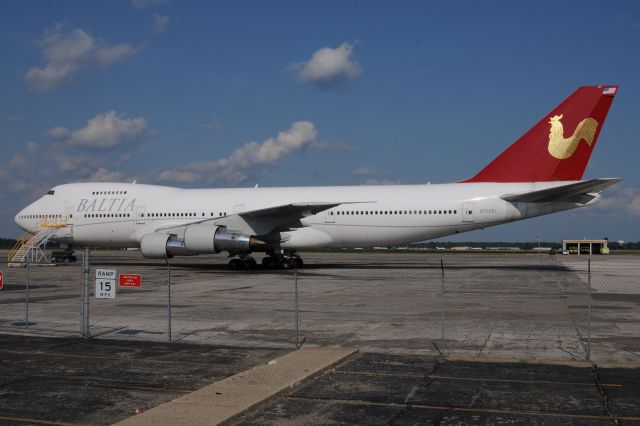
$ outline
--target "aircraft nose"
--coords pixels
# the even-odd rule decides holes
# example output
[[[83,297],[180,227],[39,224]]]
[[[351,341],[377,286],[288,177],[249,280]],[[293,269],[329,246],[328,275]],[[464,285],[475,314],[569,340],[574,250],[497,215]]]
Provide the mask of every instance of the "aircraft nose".
[[[22,210],[14,217],[14,221],[18,227],[27,232],[26,225],[24,218],[23,220],[24,210]]]

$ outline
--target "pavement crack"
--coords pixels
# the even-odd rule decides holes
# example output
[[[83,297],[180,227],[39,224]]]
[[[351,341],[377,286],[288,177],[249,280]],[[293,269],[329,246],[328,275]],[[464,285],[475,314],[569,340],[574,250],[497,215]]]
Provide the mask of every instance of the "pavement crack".
[[[600,396],[604,411],[609,417],[614,424],[621,424],[619,419],[613,412],[610,405],[610,400],[605,386],[604,386],[598,370],[597,364],[593,363],[592,366],[592,374],[594,381],[596,387]]]
[[[403,414],[407,412],[411,409],[412,405],[411,401],[415,396],[417,392],[422,386],[427,387],[432,383],[429,377],[429,373],[433,373],[436,364],[433,364],[428,371],[425,372],[420,382],[413,386],[411,388],[405,397],[403,401],[404,407],[396,413],[388,420],[386,424],[390,425],[394,424],[397,419]]]
[[[31,379],[31,377],[23,377],[13,380],[9,381],[5,383],[0,383],[0,389],[5,388],[7,388],[15,384],[17,384],[25,382],[29,382]]]

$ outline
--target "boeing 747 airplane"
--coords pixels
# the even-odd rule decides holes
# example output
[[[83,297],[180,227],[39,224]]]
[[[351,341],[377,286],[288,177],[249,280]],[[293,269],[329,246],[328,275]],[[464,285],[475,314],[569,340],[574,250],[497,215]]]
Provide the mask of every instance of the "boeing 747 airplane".
[[[229,252],[231,268],[249,268],[256,265],[252,252],[266,252],[262,264],[268,268],[302,267],[303,261],[296,253],[303,249],[390,246],[426,240],[590,205],[598,200],[602,190],[618,182],[617,178],[581,180],[618,86],[589,86],[579,88],[494,160],[474,176],[458,183],[415,185],[257,188],[219,189],[185,189],[163,186],[123,183],[78,183],[59,185],[18,213],[14,220],[20,228],[33,234],[49,232],[52,239],[67,245],[121,248],[139,248],[146,258],[162,258],[209,253]]]

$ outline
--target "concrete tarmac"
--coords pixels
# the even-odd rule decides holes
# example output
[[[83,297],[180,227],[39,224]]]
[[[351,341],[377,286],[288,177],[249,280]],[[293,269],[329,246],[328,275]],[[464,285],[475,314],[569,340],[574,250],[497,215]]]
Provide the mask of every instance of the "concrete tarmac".
[[[355,346],[367,351],[535,360],[590,358],[598,362],[640,363],[640,258],[633,256],[593,256],[589,279],[587,257],[472,253],[380,252],[304,252],[305,268],[297,272],[298,308],[298,343],[314,346],[338,345]],[[227,259],[221,255],[171,259],[171,329],[173,341],[253,347],[293,348],[296,344],[296,280],[293,271],[231,271],[226,268]],[[92,255],[91,281],[96,268],[112,268],[121,273],[142,273],[142,288],[118,288],[116,299],[95,299],[93,280],[91,284],[90,328],[92,335],[121,339],[168,341],[167,270],[163,262],[143,259],[138,252],[97,252]],[[63,266],[51,268],[5,269],[5,287],[0,293],[0,332],[48,335],[77,336],[80,330],[80,266]]]
[[[290,352],[285,350],[229,347],[103,339],[74,339],[0,335],[0,425],[41,424],[47,425],[108,424],[123,420],[125,424],[216,424],[223,422],[242,425],[335,424],[565,424],[569,425],[640,424],[640,368],[604,368],[584,361],[527,363],[450,359],[422,355],[363,353],[353,356],[355,350],[347,348],[308,348]]]
[[[304,254],[306,266],[297,273],[298,328],[296,333],[296,274],[292,271],[228,271],[224,256],[204,256],[171,260],[171,345],[169,341],[167,267],[161,262],[142,259],[137,252],[101,252],[92,254],[89,323],[92,340],[81,340],[80,269],[78,265],[13,269],[3,268],[5,286],[0,292],[0,424],[107,424],[162,404],[286,354],[296,347],[358,346],[362,355],[289,391],[235,420],[238,424],[330,424],[334,423],[409,424],[511,423],[522,424],[582,424],[631,423],[638,422],[640,347],[640,257],[622,256],[586,257],[535,255],[345,252]],[[93,278],[96,268],[110,268],[122,273],[142,273],[142,288],[117,288],[116,299],[95,299]],[[596,364],[583,361],[589,356]]]
[[[270,349],[220,347],[102,339],[49,338],[0,334],[0,425],[42,424],[47,425],[76,424],[111,424],[152,408],[157,405],[190,393],[210,383],[266,363],[286,353],[282,350]]]
[[[341,424],[393,425],[465,425],[469,424],[570,425],[640,424],[640,369],[601,369],[582,362],[573,365],[455,361],[423,356],[365,353],[349,360],[323,375],[299,386],[274,399],[262,408],[245,414],[231,424],[238,425],[318,425]]]

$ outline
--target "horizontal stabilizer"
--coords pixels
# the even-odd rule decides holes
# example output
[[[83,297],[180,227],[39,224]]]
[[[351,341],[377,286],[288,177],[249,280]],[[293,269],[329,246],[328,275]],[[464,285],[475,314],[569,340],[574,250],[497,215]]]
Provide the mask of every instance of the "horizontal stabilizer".
[[[500,197],[506,201],[515,202],[542,202],[567,201],[583,203],[587,202],[594,197],[589,197],[589,194],[600,192],[606,188],[622,180],[618,178],[605,178],[603,179],[594,179],[555,187],[547,189],[528,192],[520,194],[511,194]]]

